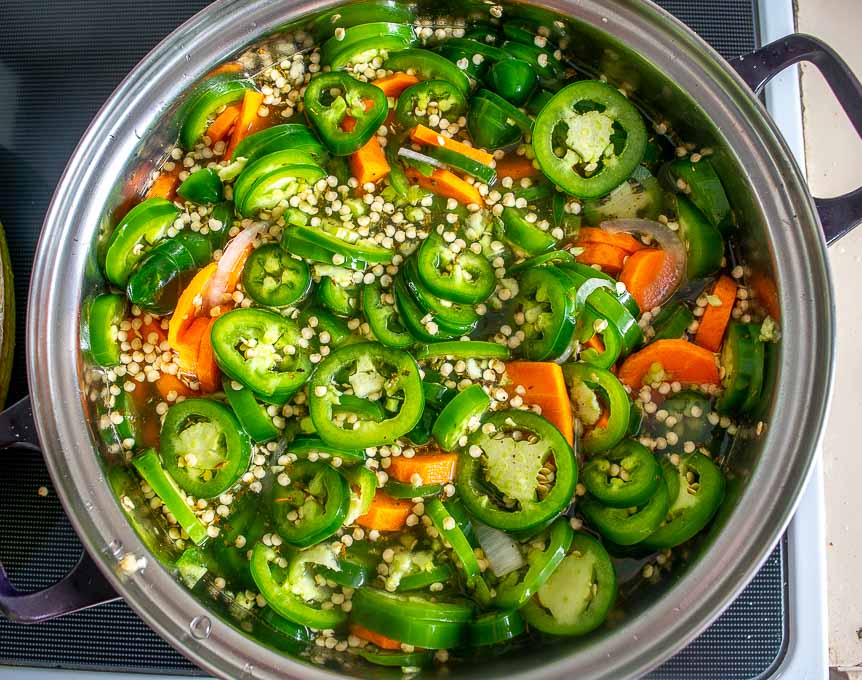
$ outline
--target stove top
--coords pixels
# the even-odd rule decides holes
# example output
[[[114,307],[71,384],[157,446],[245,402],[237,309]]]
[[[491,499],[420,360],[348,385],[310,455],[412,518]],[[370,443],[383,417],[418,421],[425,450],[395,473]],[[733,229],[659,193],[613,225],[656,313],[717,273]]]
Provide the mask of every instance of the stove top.
[[[27,393],[23,333],[30,268],[42,220],[55,185],[78,139],[107,96],[140,58],[171,30],[208,3],[203,0],[80,0],[71,14],[62,0],[0,0],[0,91],[12,93],[0,111],[0,220],[6,228],[14,268],[18,313],[17,342],[10,403]],[[716,622],[683,651],[648,676],[656,680],[826,677],[824,598],[820,596],[823,574],[822,555],[801,557],[803,547],[822,543],[822,481],[817,475],[797,519],[745,591]],[[202,673],[150,630],[123,602],[115,602],[36,626],[17,626],[0,619],[0,678],[57,677],[70,670],[129,672],[138,680],[145,674],[195,675]],[[17,587],[24,591],[45,587],[65,574],[80,554],[80,545],[51,488],[50,480],[38,453],[0,452],[5,459],[0,484],[0,557]],[[662,0],[658,3],[692,27],[726,58],[743,53],[794,30],[791,0],[737,0]],[[796,77],[791,72],[773,82],[765,95],[793,149],[801,155],[801,118]],[[48,496],[38,494],[40,487],[48,488]]]

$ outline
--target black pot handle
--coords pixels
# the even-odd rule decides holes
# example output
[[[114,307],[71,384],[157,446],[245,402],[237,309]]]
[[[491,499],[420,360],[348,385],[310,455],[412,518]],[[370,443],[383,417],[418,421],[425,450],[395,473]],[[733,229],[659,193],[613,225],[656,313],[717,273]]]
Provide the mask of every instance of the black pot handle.
[[[789,66],[804,61],[814,64],[822,73],[857,132],[862,138],[862,85],[843,59],[830,47],[818,39],[806,34],[792,34],[744,55],[728,60],[731,65],[753,90],[757,93],[775,76]],[[844,235],[862,221],[862,187],[838,197],[814,199],[827,242],[831,243]]]
[[[0,562],[0,613],[10,620],[19,623],[37,623],[82,610],[96,605],[115,600],[119,597],[86,551],[82,551],[81,557],[69,573],[58,582],[42,590],[31,593],[20,593],[12,586],[3,567]],[[29,397],[25,397],[0,414],[0,448],[8,455],[13,455],[16,450],[40,451],[40,447],[36,431]]]

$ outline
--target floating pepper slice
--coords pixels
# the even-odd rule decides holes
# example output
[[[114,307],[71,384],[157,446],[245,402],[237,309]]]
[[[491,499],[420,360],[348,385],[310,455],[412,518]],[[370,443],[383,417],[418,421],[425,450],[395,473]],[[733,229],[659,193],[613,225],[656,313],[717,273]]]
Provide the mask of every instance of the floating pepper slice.
[[[606,194],[629,177],[642,158],[646,147],[647,135],[642,116],[631,102],[611,85],[598,81],[585,80],[570,84],[558,92],[541,110],[535,121],[532,142],[536,157],[545,175],[564,191],[580,198],[595,198]]]
[[[172,406],[166,414],[161,431],[161,452],[165,467],[170,474],[187,493],[197,498],[213,498],[230,488],[248,468],[251,456],[250,440],[232,412],[225,406],[212,400],[195,398],[185,400]]]
[[[395,71],[411,71],[423,80],[429,80],[438,79],[450,82],[465,96],[470,89],[470,83],[468,77],[454,64],[445,58],[427,50],[415,48],[409,48],[390,54],[384,63],[384,68]]]
[[[610,506],[589,495],[583,498],[578,507],[590,524],[596,528],[602,536],[621,546],[635,545],[647,538],[657,529],[666,518],[670,504],[665,481],[661,479],[657,488],[650,497],[638,505],[624,508]]]
[[[400,320],[400,316],[394,304],[384,303],[382,290],[380,284],[376,281],[372,284],[362,288],[362,308],[374,338],[385,346],[397,349],[404,349],[414,344],[414,339],[404,327]]]
[[[366,144],[384,121],[388,112],[387,100],[383,91],[373,85],[359,81],[344,73],[330,72],[316,75],[309,82],[304,95],[305,107],[310,120],[328,149],[334,154],[339,156],[350,155]],[[355,121],[351,131],[344,130],[343,123],[348,115]],[[340,93],[333,96],[333,89]]]
[[[587,634],[603,623],[616,599],[617,589],[615,569],[607,552],[599,542],[586,534],[578,533],[573,538],[568,554],[551,577],[521,610],[522,616],[529,625],[537,630],[554,635],[574,636]]]
[[[89,304],[87,316],[86,337],[93,360],[101,366],[106,367],[114,366],[120,363],[121,354],[120,343],[118,339],[119,326],[125,317],[126,309],[126,301],[119,295],[106,293],[96,296]]]
[[[492,266],[483,255],[467,250],[454,252],[436,231],[423,241],[416,258],[416,272],[421,280],[430,291],[444,299],[465,304],[476,304],[484,301],[493,291],[496,285],[496,280]]]
[[[269,606],[282,616],[298,624],[308,626],[317,630],[334,629],[346,622],[347,614],[339,607],[325,609],[317,607],[292,592],[292,573],[278,567],[273,567],[279,556],[274,549],[260,542],[253,549],[251,561],[251,572],[255,583]]]
[[[615,375],[609,371],[585,364],[577,363],[569,363],[562,366],[571,397],[575,414],[587,428],[585,433],[581,435],[581,450],[588,455],[611,449],[627,434],[631,412],[629,398],[625,389]],[[607,421],[602,423],[602,408],[596,396],[596,391],[600,391],[608,411]]]
[[[249,388],[265,401],[283,403],[306,382],[311,373],[313,366],[306,351],[299,346],[300,334],[296,324],[279,314],[263,309],[248,308],[231,310],[218,318],[212,328],[211,337],[217,364],[225,374]]]
[[[467,102],[461,90],[449,81],[436,79],[420,82],[405,89],[398,98],[395,114],[397,120],[404,128],[412,128],[420,124],[427,124],[429,115],[427,111],[431,102],[435,102],[440,116],[454,121],[467,110]],[[416,111],[425,111],[424,115]]]
[[[241,100],[247,90],[253,89],[253,83],[249,80],[237,77],[236,73],[226,73],[213,76],[204,81],[188,95],[181,108],[179,115],[181,122],[179,137],[180,144],[186,150],[192,150],[204,134],[209,121],[220,107],[235,103]]]
[[[602,457],[593,458],[583,469],[581,475],[582,481],[589,492],[605,505],[620,508],[627,508],[642,504],[650,498],[658,487],[662,479],[661,467],[650,450],[635,440],[630,439],[623,441]],[[615,466],[618,471],[615,475],[611,473]]]
[[[319,364],[309,385],[309,412],[317,432],[323,441],[334,446],[349,448],[364,448],[391,443],[411,430],[420,419],[424,406],[424,394],[417,364],[408,353],[375,343],[361,343],[342,346],[330,354]],[[355,396],[377,400],[384,399],[392,402],[392,408],[387,410],[389,417],[381,421],[362,420],[342,426],[336,423],[333,416],[344,390],[344,382],[351,384]]]
[[[558,430],[542,417],[531,412],[519,410],[494,411],[485,421],[495,427],[493,432],[480,429],[471,436],[470,444],[482,452],[478,457],[464,452],[456,479],[456,486],[463,503],[472,514],[487,525],[506,531],[524,531],[541,526],[561,512],[571,501],[577,479],[577,468],[572,450]],[[552,465],[555,470],[553,482],[544,482],[540,477],[543,468]]]
[[[180,211],[174,204],[164,198],[151,198],[142,202],[130,210],[115,229],[108,244],[105,259],[105,273],[110,282],[120,287],[125,287],[134,270],[152,246],[164,238]]]
[[[246,294],[259,304],[272,307],[285,307],[296,303],[306,296],[311,286],[311,277],[308,266],[304,261],[290,256],[278,244],[265,244],[252,252],[247,259],[243,272],[243,284]]]
[[[523,314],[523,323],[519,326],[526,336],[521,346],[524,357],[532,361],[541,361],[558,358],[564,354],[570,346],[575,327],[575,312],[574,295],[569,280],[555,268],[533,268],[523,273],[519,281],[519,294],[515,301],[515,314]]]
[[[274,484],[272,494],[272,518],[280,536],[287,543],[299,548],[305,548],[325,540],[339,530],[348,514],[350,502],[350,494],[347,481],[336,469],[324,463],[315,463],[308,461],[298,461],[289,467],[290,483],[286,486]]]

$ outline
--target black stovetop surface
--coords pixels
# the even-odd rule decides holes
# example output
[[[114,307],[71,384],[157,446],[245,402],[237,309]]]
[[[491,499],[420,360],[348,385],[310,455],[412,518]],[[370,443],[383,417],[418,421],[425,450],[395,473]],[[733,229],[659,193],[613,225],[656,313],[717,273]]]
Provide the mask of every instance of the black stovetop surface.
[[[27,393],[23,334],[30,270],[40,228],[51,194],[76,143],[98,109],[122,78],[154,45],[178,25],[208,3],[203,0],[79,0],[72,4],[59,0],[0,0],[0,92],[4,93],[0,107],[0,220],[6,228],[13,263],[18,307],[15,364],[9,398],[10,403]],[[0,664],[94,670],[184,674],[201,672],[157,636],[121,601],[28,628],[0,620]],[[682,652],[649,676],[657,680],[689,678],[732,680],[760,677],[781,659],[785,643],[786,621],[784,561],[780,545],[744,592],[719,620]],[[73,564],[82,549],[55,495],[38,496],[40,486],[52,487],[39,454],[0,451],[0,562],[5,564],[13,581],[22,590],[38,589],[58,580]],[[754,0],[662,0],[658,3],[691,26],[726,58],[749,51],[758,46]]]

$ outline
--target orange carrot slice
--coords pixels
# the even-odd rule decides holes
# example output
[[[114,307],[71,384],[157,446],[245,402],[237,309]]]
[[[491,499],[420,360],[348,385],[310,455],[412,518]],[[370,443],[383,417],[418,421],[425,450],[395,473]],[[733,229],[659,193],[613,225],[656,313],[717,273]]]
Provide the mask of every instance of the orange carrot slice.
[[[714,285],[711,294],[719,304],[715,305],[708,303],[699,323],[694,342],[699,345],[713,352],[717,352],[721,346],[736,298],[737,286],[734,280],[723,274]]]
[[[418,78],[405,72],[396,72],[391,75],[376,79],[370,83],[381,89],[387,97],[397,97],[408,87],[419,82]]]
[[[493,159],[493,155],[481,149],[469,146],[454,139],[446,137],[439,133],[423,125],[419,125],[410,132],[411,141],[419,144],[423,144],[446,148],[459,153],[488,166],[492,165]]]
[[[239,116],[234,126],[229,145],[224,156],[226,160],[230,159],[234,150],[240,141],[254,132],[263,125],[257,121],[259,121],[258,111],[262,104],[264,97],[259,91],[251,90],[246,90],[241,104]]]
[[[171,347],[177,348],[181,338],[197,316],[202,305],[205,288],[210,278],[215,272],[217,268],[217,263],[213,262],[199,271],[181,294],[170,321],[168,332],[168,340]]]
[[[504,386],[510,396],[514,396],[518,385],[523,386],[526,392],[523,396],[524,402],[529,405],[539,405],[542,410],[542,416],[558,428],[571,446],[574,440],[574,426],[572,409],[562,370],[558,364],[551,362],[514,361],[506,363],[506,373],[511,383]]]
[[[406,175],[411,182],[440,195],[449,198],[453,198],[459,202],[467,205],[472,204],[483,206],[484,200],[476,187],[449,171],[441,168],[435,168],[430,177],[423,174],[415,168],[409,167],[404,170]]]
[[[622,250],[629,254],[645,249],[645,245],[631,235],[624,233],[610,233],[600,228],[590,227],[581,227],[578,233],[577,241],[576,245],[581,246],[586,243],[601,243],[613,246]]]
[[[754,272],[751,277],[751,286],[754,292],[756,298],[774,320],[780,321],[781,317],[781,312],[777,288],[774,279],[767,275],[760,272]]]
[[[416,485],[443,484],[450,482],[454,477],[458,455],[450,453],[437,453],[433,454],[418,455],[412,458],[400,456],[390,458],[390,466],[386,470],[389,476],[405,484],[413,484],[413,474],[419,475],[420,480]]]
[[[688,384],[719,384],[720,380],[715,355],[707,349],[683,339],[669,339],[655,341],[643,349],[627,358],[620,367],[618,377],[623,383],[637,389],[643,384],[644,378],[654,366],[661,365],[668,380]]]
[[[173,392],[175,396],[191,397],[194,393],[187,385],[174,375],[167,373],[162,373],[159,378],[155,381],[156,388],[163,399],[168,400],[171,393]]]
[[[614,275],[618,274],[623,268],[624,261],[627,256],[627,252],[613,245],[602,243],[594,243],[586,242],[577,244],[577,247],[581,248],[582,252],[575,257],[576,261],[590,265],[599,265],[603,271],[609,274]]]
[[[362,639],[374,644],[381,649],[401,651],[401,642],[385,636],[356,623],[351,623],[349,626],[350,633]]]
[[[508,154],[496,162],[496,173],[499,178],[509,177],[514,180],[519,180],[526,177],[534,177],[539,175],[540,171],[533,165],[533,161],[525,156],[520,156],[516,154]]]
[[[388,175],[391,169],[376,135],[373,135],[363,147],[350,156],[350,163],[351,173],[358,181],[361,188],[367,183],[376,183]]]
[[[240,107],[237,105],[230,105],[220,114],[216,118],[207,129],[206,136],[210,139],[212,144],[223,140],[227,137],[240,115]]]
[[[201,336],[197,357],[196,375],[200,384],[201,391],[205,393],[211,393],[217,391],[221,386],[221,374],[214,355],[214,350],[211,339],[211,330],[217,318],[212,318],[207,323],[206,329]]]
[[[158,198],[163,198],[167,200],[172,200],[175,196],[179,181],[177,175],[163,173],[155,180],[147,192],[145,199]]]
[[[672,278],[672,274],[665,266],[666,253],[660,249],[649,248],[638,251],[627,258],[618,279],[625,284],[627,289],[637,302],[641,310],[646,311],[654,308],[662,303],[672,291],[672,287],[675,282]]]
[[[179,338],[177,344],[173,347],[177,350],[179,357],[179,364],[181,373],[196,377],[198,368],[197,364],[199,351],[201,340],[209,326],[209,318],[198,317],[194,319],[187,329]]]
[[[406,523],[407,518],[411,512],[412,504],[410,500],[395,499],[384,493],[378,491],[374,497],[368,513],[359,517],[356,523],[370,530],[375,529],[379,531],[399,531]]]

